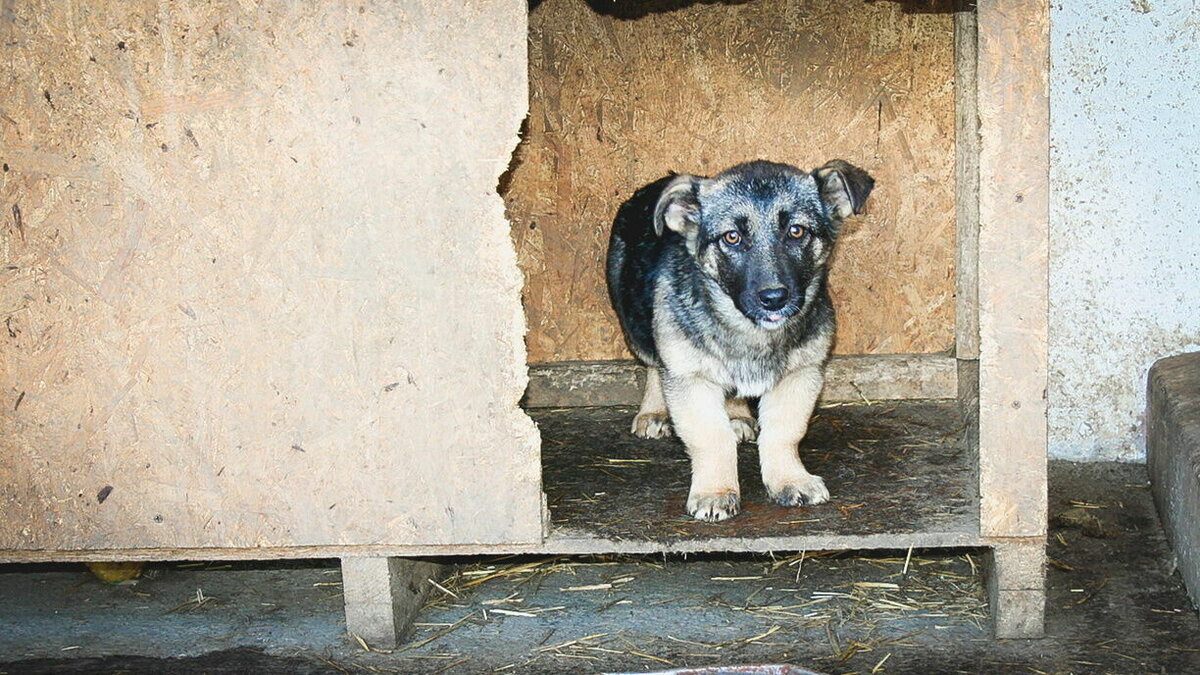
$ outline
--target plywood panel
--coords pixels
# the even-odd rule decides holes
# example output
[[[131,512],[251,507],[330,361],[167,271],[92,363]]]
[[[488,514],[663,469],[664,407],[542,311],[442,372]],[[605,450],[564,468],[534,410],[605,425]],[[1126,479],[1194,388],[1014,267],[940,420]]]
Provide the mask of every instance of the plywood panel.
[[[704,3],[630,20],[597,14],[582,0],[545,0],[530,14],[531,108],[525,137],[506,185],[506,198],[526,282],[530,361],[628,358],[605,294],[602,265],[609,224],[618,204],[640,186],[669,172],[713,173],[740,161],[764,157],[809,168],[840,156],[869,169],[879,181],[867,214],[845,231],[831,281],[840,318],[838,353],[929,353],[945,351],[954,345],[955,277],[953,22],[949,13],[909,13],[895,2],[757,0],[749,3]]]
[[[5,3],[0,19],[0,136],[3,280],[0,286],[0,549],[117,549],[541,541],[541,501],[536,430],[516,405],[525,383],[519,274],[495,184],[509,160],[526,106],[525,7],[506,1],[384,3],[192,2],[64,3],[48,1]]]

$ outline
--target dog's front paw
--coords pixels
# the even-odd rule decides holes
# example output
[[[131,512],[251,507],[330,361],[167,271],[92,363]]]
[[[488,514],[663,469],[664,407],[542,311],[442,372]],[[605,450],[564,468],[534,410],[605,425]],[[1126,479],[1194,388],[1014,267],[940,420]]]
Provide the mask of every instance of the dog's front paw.
[[[757,438],[758,430],[757,422],[752,417],[730,417],[730,423],[739,442],[753,442]]]
[[[730,491],[711,493],[690,494],[687,505],[688,513],[696,519],[707,522],[718,522],[729,518],[737,514],[740,509],[740,495],[735,491]]]
[[[642,413],[635,416],[631,428],[632,433],[638,437],[650,439],[660,439],[669,437],[671,433],[671,428],[669,417],[666,413]]]
[[[811,474],[806,474],[782,482],[776,485],[767,485],[768,491],[772,499],[784,506],[793,506],[823,504],[829,500],[830,494],[822,478]]]

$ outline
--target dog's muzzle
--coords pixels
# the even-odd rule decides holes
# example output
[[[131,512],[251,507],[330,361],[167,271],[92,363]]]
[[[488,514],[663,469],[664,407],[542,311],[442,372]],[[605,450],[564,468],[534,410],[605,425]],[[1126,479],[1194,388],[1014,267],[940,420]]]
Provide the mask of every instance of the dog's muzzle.
[[[759,290],[756,297],[757,305],[748,316],[763,328],[772,329],[781,325],[789,318],[798,312],[798,307],[791,303],[791,295],[786,287],[780,286]]]

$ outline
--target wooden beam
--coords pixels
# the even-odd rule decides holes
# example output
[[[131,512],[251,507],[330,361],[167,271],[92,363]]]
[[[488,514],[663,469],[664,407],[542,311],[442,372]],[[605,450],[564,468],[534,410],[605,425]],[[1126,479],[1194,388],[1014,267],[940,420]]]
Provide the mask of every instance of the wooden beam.
[[[977,9],[978,49],[979,174],[979,351],[981,535],[1004,537],[1040,536],[1046,533],[1046,382],[1047,374],[1049,109],[1048,104],[1048,6],[1046,0],[979,0]]]
[[[767,552],[811,550],[870,550],[920,548],[970,548],[984,545],[976,533],[958,527],[917,532],[885,532],[873,534],[822,534],[809,536],[713,537],[665,541],[646,539],[640,540],[607,538],[573,530],[553,530],[542,543],[501,545],[470,543],[434,546],[316,546],[261,549],[212,548],[206,549],[139,549],[92,551],[0,551],[0,563],[82,562],[86,561],[251,560],[302,559],[342,557],[344,574],[347,559],[384,559],[395,556],[444,556],[525,554],[540,555],[653,554],[663,553],[740,552]]]
[[[913,354],[909,355],[871,355],[835,356],[828,365],[822,402],[843,401],[917,399],[948,399],[956,397],[958,366],[953,357],[942,354]],[[536,363],[530,366],[529,383],[523,402],[528,408],[624,405],[636,405],[640,402],[645,379],[644,368],[632,361]]]
[[[979,123],[977,101],[978,38],[974,0],[959,0],[954,17],[956,144],[956,226],[957,246],[956,275],[956,331],[955,354],[959,359],[972,360],[979,358],[978,256],[979,252]]]

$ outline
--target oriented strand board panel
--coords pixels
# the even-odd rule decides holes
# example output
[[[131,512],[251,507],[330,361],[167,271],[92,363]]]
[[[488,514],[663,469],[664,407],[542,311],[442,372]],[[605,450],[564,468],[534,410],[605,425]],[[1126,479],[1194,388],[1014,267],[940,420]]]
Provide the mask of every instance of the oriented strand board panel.
[[[838,156],[865,167],[879,180],[867,213],[844,230],[831,283],[840,321],[837,352],[847,354],[937,353],[955,345],[955,138],[953,18],[947,11],[907,12],[903,3],[853,0],[759,0],[743,3],[660,3],[687,7],[626,19],[597,13],[583,0],[544,0],[530,14],[531,117],[507,184],[506,199],[523,270],[531,362],[629,358],[603,286],[603,260],[610,222],[618,205],[638,187],[671,171],[711,174],[742,161],[765,157],[810,169]]]
[[[0,550],[69,550],[540,541],[542,529],[538,442],[535,427],[516,406],[525,384],[520,276],[496,184],[509,162],[526,108],[526,9],[507,0],[316,3],[279,2],[43,2],[4,3],[0,19],[0,203],[3,207],[0,300]]]

